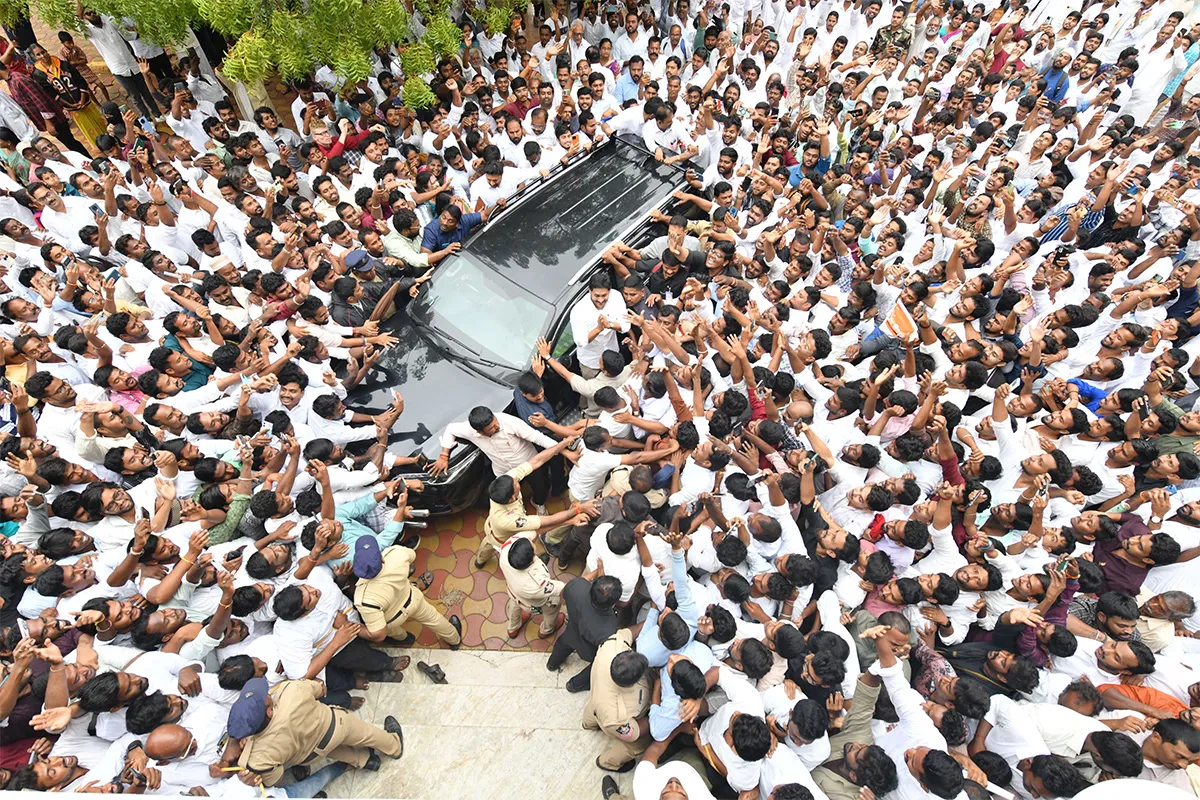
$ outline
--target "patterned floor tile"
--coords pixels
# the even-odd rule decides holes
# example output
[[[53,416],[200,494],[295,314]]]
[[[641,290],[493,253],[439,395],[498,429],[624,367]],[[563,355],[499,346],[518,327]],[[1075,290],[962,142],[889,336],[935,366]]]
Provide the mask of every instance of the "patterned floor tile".
[[[528,622],[516,638],[508,639],[507,628],[505,583],[495,557],[481,569],[474,567],[474,556],[482,536],[485,510],[473,509],[461,514],[439,518],[433,522],[417,548],[416,575],[430,570],[435,578],[426,594],[447,616],[458,614],[463,622],[463,647],[473,649],[547,652],[553,639],[538,638],[540,617],[535,617]],[[579,574],[580,565],[572,565],[571,570],[561,571],[552,559],[550,571],[555,578],[563,580]],[[423,630],[418,633],[418,647],[441,647],[431,631]],[[553,513],[564,506],[560,498],[551,498],[547,505]]]

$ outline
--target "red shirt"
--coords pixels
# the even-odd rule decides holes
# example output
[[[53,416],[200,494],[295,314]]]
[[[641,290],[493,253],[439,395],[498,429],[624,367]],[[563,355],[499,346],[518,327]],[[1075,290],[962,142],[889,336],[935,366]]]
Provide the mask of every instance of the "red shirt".
[[[538,106],[539,104],[538,100],[532,97],[524,103],[517,101],[514,96],[513,100],[503,106],[504,110],[511,115],[523,120],[530,110]]]

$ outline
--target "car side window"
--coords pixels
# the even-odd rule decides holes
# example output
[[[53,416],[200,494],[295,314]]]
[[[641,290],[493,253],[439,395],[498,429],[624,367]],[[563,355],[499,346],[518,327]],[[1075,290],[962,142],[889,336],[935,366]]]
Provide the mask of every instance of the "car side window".
[[[571,326],[568,322],[554,343],[552,349],[552,356],[556,359],[561,359],[575,347]]]

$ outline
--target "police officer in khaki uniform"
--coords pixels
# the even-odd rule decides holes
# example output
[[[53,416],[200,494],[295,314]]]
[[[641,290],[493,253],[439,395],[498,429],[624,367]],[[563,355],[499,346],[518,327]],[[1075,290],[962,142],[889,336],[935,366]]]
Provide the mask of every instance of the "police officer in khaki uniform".
[[[494,479],[489,486],[490,510],[484,525],[484,533],[475,556],[474,565],[478,570],[483,567],[514,533],[546,531],[570,523],[581,513],[594,515],[595,503],[582,503],[558,513],[544,516],[528,515],[520,490],[520,482],[547,462],[567,449],[578,437],[573,436],[563,440],[554,447],[541,451],[532,459]]]
[[[303,680],[283,681],[270,690],[265,678],[255,678],[247,682],[229,712],[228,731],[231,741],[222,757],[221,765],[236,763],[242,770],[238,777],[249,785],[277,785],[288,767],[313,764],[322,757],[375,771],[381,767],[380,753],[397,759],[403,754],[403,738],[400,724],[391,716],[386,717],[383,728],[369,724],[345,709],[320,703],[326,688],[321,681]]]
[[[507,632],[509,638],[516,638],[535,610],[541,609],[542,615],[539,631],[540,638],[548,638],[561,626],[566,615],[559,611],[564,583],[552,579],[544,562],[535,555],[532,541],[533,533],[518,533],[511,536],[499,550],[499,559],[501,570],[505,578],[508,597],[506,609],[508,624]]]
[[[409,634],[404,628],[405,624],[416,623],[429,628],[454,651],[461,645],[462,623],[458,616],[444,617],[409,580],[411,567],[416,557],[415,551],[401,545],[390,546],[381,552],[374,536],[362,536],[356,541],[353,565],[353,571],[359,579],[355,589],[354,604],[362,618],[364,631],[361,636],[369,641],[380,642],[387,638],[403,639]]]
[[[591,671],[591,692],[584,710],[583,726],[587,729],[603,731],[612,741],[609,746],[597,759],[597,766],[610,771],[626,772],[635,766],[637,757],[645,751],[650,743],[648,712],[652,703],[651,687],[647,674],[648,663],[646,657],[633,649],[633,634],[629,628],[623,628],[598,647]]]

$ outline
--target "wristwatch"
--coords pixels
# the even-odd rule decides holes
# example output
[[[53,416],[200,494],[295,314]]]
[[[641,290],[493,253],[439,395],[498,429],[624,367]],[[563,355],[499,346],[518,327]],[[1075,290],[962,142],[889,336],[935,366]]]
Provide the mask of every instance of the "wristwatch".
[[[1151,515],[1149,519],[1150,523],[1155,524],[1161,524],[1163,521],[1162,517],[1155,515]]]

